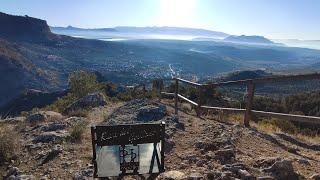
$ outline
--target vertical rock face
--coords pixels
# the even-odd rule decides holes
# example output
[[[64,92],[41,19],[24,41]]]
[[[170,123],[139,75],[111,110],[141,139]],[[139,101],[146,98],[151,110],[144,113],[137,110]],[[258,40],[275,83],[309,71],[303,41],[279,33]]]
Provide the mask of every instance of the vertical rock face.
[[[16,41],[40,42],[44,42],[48,40],[51,40],[55,38],[55,35],[51,32],[49,27],[46,22],[46,21],[26,16],[14,16],[3,13],[0,13],[0,24],[2,25],[0,31],[0,38],[8,39]]]

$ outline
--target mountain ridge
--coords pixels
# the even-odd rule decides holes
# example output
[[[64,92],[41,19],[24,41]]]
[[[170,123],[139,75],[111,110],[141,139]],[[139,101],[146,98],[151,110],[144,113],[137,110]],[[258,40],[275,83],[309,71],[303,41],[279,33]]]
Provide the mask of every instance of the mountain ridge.
[[[71,26],[63,27],[55,27],[51,26],[50,28],[54,31],[68,30],[87,31],[111,32],[128,33],[135,33],[156,34],[161,34],[182,35],[195,35],[204,36],[225,37],[229,36],[229,34],[222,32],[209,30],[205,29],[197,28],[174,27],[162,26],[148,26],[144,27],[128,26],[118,26],[111,28],[94,28],[90,29],[86,28],[80,28]]]

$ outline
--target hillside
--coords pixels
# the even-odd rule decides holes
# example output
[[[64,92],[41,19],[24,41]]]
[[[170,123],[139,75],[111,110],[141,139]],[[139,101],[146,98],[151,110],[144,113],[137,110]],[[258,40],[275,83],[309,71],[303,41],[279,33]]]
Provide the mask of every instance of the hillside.
[[[57,99],[53,103],[42,108],[35,108],[19,115],[0,119],[0,148],[0,165],[0,177],[6,180],[13,179],[90,179],[93,175],[91,133],[89,127],[96,125],[107,125],[152,123],[164,121],[166,125],[165,134],[165,166],[166,172],[149,178],[150,179],[253,179],[265,178],[272,179],[302,179],[312,177],[311,179],[319,178],[319,154],[320,148],[319,133],[315,127],[310,128],[301,124],[296,125],[289,121],[278,119],[255,119],[250,122],[250,128],[242,126],[243,116],[238,114],[227,114],[210,110],[201,112],[201,117],[196,116],[195,108],[183,102],[179,102],[179,112],[177,116],[174,112],[174,99],[160,98],[155,91],[147,91],[138,88],[124,92],[114,94],[115,86],[111,84],[99,83],[94,72],[77,71],[70,75],[68,93]],[[221,94],[211,90],[206,98],[221,100]],[[33,91],[34,97],[32,101],[36,102],[44,93]],[[148,162],[148,156],[140,155],[141,161]],[[148,177],[132,177],[128,176],[123,179],[143,179]],[[141,146],[141,152],[147,149],[148,146]],[[114,160],[118,162],[118,156],[111,156]],[[141,165],[141,170],[146,166]],[[185,89],[181,87],[181,92]]]
[[[14,142],[22,142],[16,152],[16,158],[11,162],[1,166],[1,173],[5,178],[10,177],[38,179],[44,178],[91,179],[93,172],[93,167],[91,163],[92,149],[90,130],[90,126],[96,124],[119,124],[128,123],[155,122],[161,120],[166,122],[165,173],[159,175],[156,179],[236,179],[253,179],[257,178],[280,179],[298,179],[309,178],[316,179],[320,174],[319,153],[320,147],[319,142],[313,144],[302,140],[296,137],[280,132],[270,134],[255,128],[246,128],[234,121],[228,121],[227,116],[220,122],[205,116],[201,119],[196,117],[193,111],[189,109],[187,113],[180,111],[178,119],[173,113],[172,101],[168,100],[156,101],[143,99],[126,102],[107,102],[107,105],[93,108],[85,118],[63,116],[59,113],[49,112],[40,112],[42,118],[31,120],[35,115],[30,115],[25,118],[12,118],[1,122],[1,132],[5,132],[3,128],[14,130],[16,138]],[[86,122],[81,141],[71,141],[74,136],[73,132],[78,123]],[[141,177],[126,177],[123,179],[141,179]],[[148,109],[152,115],[148,114]]]

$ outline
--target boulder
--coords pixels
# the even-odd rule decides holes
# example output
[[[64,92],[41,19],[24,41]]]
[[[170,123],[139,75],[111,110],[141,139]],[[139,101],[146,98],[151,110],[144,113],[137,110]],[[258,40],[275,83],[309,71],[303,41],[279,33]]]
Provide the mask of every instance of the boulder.
[[[164,149],[165,153],[169,153],[175,146],[175,142],[171,139],[167,139],[165,142],[165,148]]]
[[[47,121],[48,117],[47,119],[47,115],[41,112],[38,112],[34,113],[30,115],[26,118],[26,122],[33,126],[37,124],[42,123],[46,121]]]
[[[232,161],[235,157],[235,153],[234,149],[230,148],[226,149],[221,149],[216,151],[215,154],[215,159],[219,160],[222,164],[224,164]]]
[[[310,179],[316,180],[320,180],[320,174],[312,174],[314,175],[310,176]]]
[[[42,111],[39,113],[45,114],[43,115],[47,115],[46,116],[49,121],[56,121],[61,120],[63,119],[63,115],[60,113],[52,111]]]
[[[263,169],[264,172],[269,172],[275,177],[278,179],[286,179],[297,180],[299,179],[299,175],[295,172],[292,165],[292,161],[287,159],[281,159],[283,160],[276,161],[273,165],[268,168]]]
[[[240,170],[242,169],[238,170],[238,175],[239,175],[241,179],[246,180],[255,180],[256,178],[247,171],[245,170]]]
[[[66,113],[78,110],[79,109],[84,109],[91,108],[95,107],[102,106],[106,105],[106,101],[104,95],[101,93],[93,93],[81,98],[74,102],[70,105],[64,110],[64,113]]]
[[[166,107],[163,105],[156,106],[152,105],[148,105],[148,106],[141,107],[138,112],[137,117],[137,121],[143,122],[156,121],[161,119],[166,116]]]
[[[42,165],[54,159],[61,153],[62,153],[62,147],[58,145],[57,145],[47,153],[44,157],[41,163],[41,165]]]
[[[20,172],[19,168],[15,167],[10,167],[7,172],[6,177],[5,175],[4,179],[11,177],[9,176],[14,176],[14,177],[19,175],[20,173]]]
[[[40,111],[35,113],[34,113],[28,116],[26,119],[27,122],[34,126],[34,125],[45,122],[46,121],[58,121],[62,119],[63,119],[63,117],[60,113],[52,111]]]
[[[56,143],[57,142],[61,142],[65,140],[70,137],[70,134],[66,131],[58,131],[56,132],[46,132],[42,133],[34,138],[32,141],[34,143],[48,143],[52,142]]]
[[[70,117],[64,120],[63,122],[67,123],[68,126],[73,126],[79,123],[81,123],[85,121],[86,121],[86,119],[82,117],[78,117],[72,116],[74,117]]]
[[[51,124],[42,125],[40,128],[40,130],[45,132],[52,131],[64,130],[67,126],[66,124],[58,123],[49,123]]]

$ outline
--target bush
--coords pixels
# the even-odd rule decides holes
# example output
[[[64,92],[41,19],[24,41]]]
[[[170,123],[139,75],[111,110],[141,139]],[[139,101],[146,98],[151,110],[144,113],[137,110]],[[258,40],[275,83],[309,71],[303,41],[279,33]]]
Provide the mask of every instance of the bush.
[[[87,122],[83,121],[81,122],[80,122],[74,125],[71,130],[71,140],[74,142],[81,142],[83,137],[83,135],[85,131],[88,124]]]
[[[65,108],[69,105],[73,103],[73,102],[77,100],[77,99],[73,94],[69,93],[67,95],[57,99],[54,103],[46,107],[45,110],[49,110],[58,112],[62,113]]]
[[[102,90],[100,85],[97,81],[97,78],[95,74],[94,73],[81,70],[82,71],[78,71],[71,73],[71,75],[69,77],[69,83],[70,91],[75,97],[80,98],[85,96],[90,93],[91,93]]]
[[[76,110],[72,110],[74,111],[67,112],[67,115],[71,117],[72,116],[83,117],[87,117],[89,113],[90,109],[78,109]]]
[[[9,128],[5,127],[0,127],[0,165],[11,160],[16,154],[19,148],[18,147],[19,143],[18,142],[18,136],[15,132],[15,131]]]

